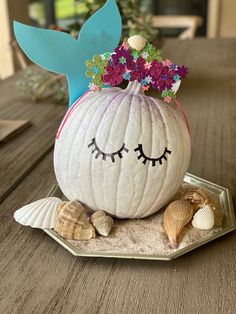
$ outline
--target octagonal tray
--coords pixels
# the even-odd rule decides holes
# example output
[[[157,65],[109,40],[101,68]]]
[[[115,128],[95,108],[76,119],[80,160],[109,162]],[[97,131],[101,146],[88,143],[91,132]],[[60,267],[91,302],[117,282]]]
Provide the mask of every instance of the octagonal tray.
[[[200,239],[182,248],[175,250],[174,252],[167,255],[160,255],[156,254],[150,255],[133,253],[115,253],[106,251],[92,252],[94,251],[83,250],[75,246],[71,243],[60,236],[53,230],[43,229],[47,234],[71,253],[76,256],[95,257],[119,258],[132,259],[159,260],[163,260],[168,261],[174,259],[195,249],[236,229],[235,215],[232,202],[232,198],[228,189],[205,180],[191,174],[187,173],[184,179],[184,182],[204,189],[208,191],[213,194],[217,197],[221,205],[221,209],[224,214],[224,218],[222,227],[211,235]],[[63,194],[58,185],[54,185],[48,195],[61,198],[61,199],[66,200],[66,198]]]

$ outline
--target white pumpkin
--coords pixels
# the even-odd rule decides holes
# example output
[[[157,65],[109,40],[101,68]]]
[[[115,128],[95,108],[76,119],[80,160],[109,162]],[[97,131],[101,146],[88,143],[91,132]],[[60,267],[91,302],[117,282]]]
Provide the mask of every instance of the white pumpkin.
[[[103,210],[110,214],[119,218],[141,218],[151,215],[163,207],[173,196],[179,188],[189,164],[191,147],[189,133],[185,122],[180,113],[172,105],[168,105],[157,99],[145,96],[138,82],[130,82],[126,90],[115,88],[105,89],[101,92],[89,92],[77,103],[70,110],[62,123],[57,136],[54,154],[54,163],[57,180],[62,191],[70,200],[77,199],[94,211]]]

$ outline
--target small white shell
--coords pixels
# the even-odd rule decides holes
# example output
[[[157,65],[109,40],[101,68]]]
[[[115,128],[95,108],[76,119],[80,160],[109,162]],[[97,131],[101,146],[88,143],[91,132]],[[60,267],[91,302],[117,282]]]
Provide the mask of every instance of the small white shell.
[[[14,213],[14,217],[17,222],[23,225],[30,226],[34,228],[49,229],[51,229],[55,227],[56,223],[56,210],[58,206],[58,205],[63,202],[58,198],[54,197],[48,197],[29,204],[21,208]]]
[[[194,214],[192,222],[192,226],[195,228],[199,229],[208,230],[214,227],[214,213],[212,209],[209,205],[205,205],[205,206],[201,208]]]
[[[130,47],[137,50],[138,51],[140,51],[145,47],[146,43],[146,39],[140,35],[135,35],[128,38],[128,43]]]
[[[100,210],[98,211],[97,211],[91,216],[90,220],[95,229],[96,229],[97,233],[103,236],[108,236],[114,224],[112,217],[108,216],[104,211]]]

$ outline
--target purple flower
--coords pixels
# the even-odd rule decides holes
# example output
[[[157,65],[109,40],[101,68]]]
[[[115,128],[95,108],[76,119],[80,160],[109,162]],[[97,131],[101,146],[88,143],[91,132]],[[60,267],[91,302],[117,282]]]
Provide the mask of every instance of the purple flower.
[[[131,54],[130,50],[126,50],[121,46],[120,48],[116,48],[115,50],[115,54],[112,54],[112,60],[115,66],[120,66],[120,65],[127,68],[129,71],[132,68],[133,58]]]
[[[133,65],[131,71],[131,81],[138,80],[136,81],[141,82],[148,74],[148,69],[145,68],[145,66],[146,60],[141,57],[140,57],[135,61],[137,62],[133,62]]]
[[[188,71],[187,67],[186,67],[182,65],[183,66],[178,66],[177,73],[181,78],[181,79],[185,78],[186,74],[187,76]]]
[[[172,63],[169,67],[171,70],[177,70],[178,69],[178,65]]]
[[[159,79],[160,76],[162,71],[163,65],[163,64],[155,60],[151,62],[151,67],[149,73],[154,79],[154,81]]]
[[[170,70],[168,66],[163,66],[158,77],[155,77],[155,81],[153,82],[153,86],[159,90],[161,92],[166,89],[170,89],[175,81],[174,82],[175,71],[171,70]]]
[[[104,83],[107,83],[112,86],[116,86],[120,84],[123,80],[123,76],[125,72],[125,68],[121,66],[117,66],[109,64],[109,65],[106,66],[105,71],[106,69],[106,74],[103,75],[102,79]]]

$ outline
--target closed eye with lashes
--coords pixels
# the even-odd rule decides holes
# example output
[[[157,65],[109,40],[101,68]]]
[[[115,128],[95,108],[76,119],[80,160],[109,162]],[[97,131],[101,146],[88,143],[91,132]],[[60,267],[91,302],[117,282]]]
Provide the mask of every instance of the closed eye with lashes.
[[[152,165],[153,167],[157,165],[158,162],[161,166],[163,160],[167,160],[167,154],[171,155],[171,151],[166,148],[168,147],[165,147],[165,149],[163,153],[160,157],[156,158],[152,158],[148,157],[144,154],[142,144],[139,144],[137,148],[134,149],[135,152],[139,152],[139,154],[137,158],[139,159],[143,158],[143,164],[146,164],[147,160],[148,161],[152,162]]]
[[[96,152],[95,158],[98,159],[100,155],[102,158],[102,160],[106,161],[108,157],[109,158],[110,158],[112,162],[115,162],[115,156],[118,156],[119,158],[123,158],[123,157],[122,153],[125,152],[127,153],[129,150],[125,147],[125,143],[124,142],[122,146],[118,151],[111,153],[106,153],[100,150],[96,142],[96,140],[97,139],[93,138],[88,146],[89,148],[92,147],[93,147],[92,152],[93,155]]]

